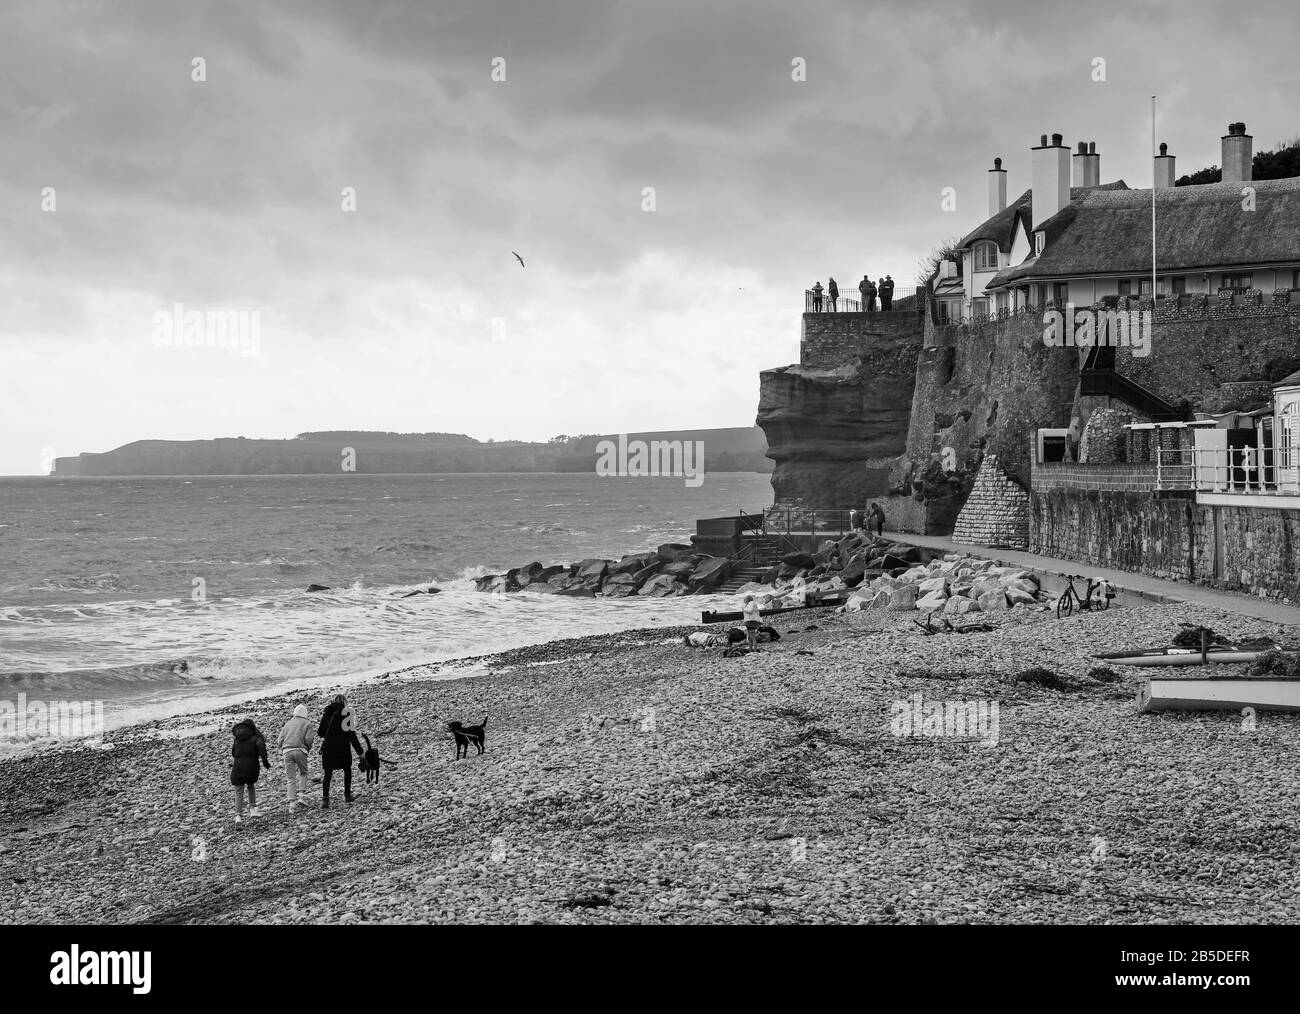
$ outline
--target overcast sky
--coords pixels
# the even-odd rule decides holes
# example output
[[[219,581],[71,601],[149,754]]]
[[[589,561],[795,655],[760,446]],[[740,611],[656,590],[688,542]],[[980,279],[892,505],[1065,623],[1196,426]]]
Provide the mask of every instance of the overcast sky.
[[[156,3],[5,0],[0,26],[0,474],[37,474],[46,456],[105,450],[140,438],[283,437],[308,429],[447,430],[495,439],[753,423],[760,370],[796,361],[803,289],[831,274],[848,290],[864,272],[912,286],[918,260],[941,239],[965,233],[985,217],[990,160],[1003,156],[1012,199],[1029,185],[1029,148],[1043,132],[1097,141],[1103,179],[1150,186],[1149,95],[1160,94],[1158,131],[1185,173],[1217,162],[1227,122],[1245,119],[1258,151],[1297,135],[1297,18],[1290,3],[1062,5],[1019,0],[978,5],[785,2],[481,0]],[[180,302],[188,311],[259,310],[259,353],[156,345],[153,315]],[[956,212],[941,211],[941,189],[957,188]],[[806,81],[792,81],[793,59],[806,60]],[[356,211],[341,210],[346,187],[355,188]],[[1094,57],[1105,58],[1105,82],[1093,81]],[[194,58],[205,60],[206,81],[192,81]],[[655,211],[643,211],[643,188],[654,187]],[[494,59],[504,58],[505,81],[493,81]]]

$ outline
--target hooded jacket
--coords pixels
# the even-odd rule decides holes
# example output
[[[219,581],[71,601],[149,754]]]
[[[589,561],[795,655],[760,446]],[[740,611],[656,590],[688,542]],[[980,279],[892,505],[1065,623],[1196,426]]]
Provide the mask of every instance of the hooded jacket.
[[[270,768],[264,737],[251,720],[243,720],[232,727],[234,741],[231,752],[233,763],[231,769],[231,785],[253,784],[257,781],[259,774],[258,761],[264,766]]]
[[[309,751],[314,741],[316,733],[310,726],[308,707],[300,704],[294,710],[293,715],[284,725],[280,739],[280,744],[282,751],[287,752],[293,750]]]

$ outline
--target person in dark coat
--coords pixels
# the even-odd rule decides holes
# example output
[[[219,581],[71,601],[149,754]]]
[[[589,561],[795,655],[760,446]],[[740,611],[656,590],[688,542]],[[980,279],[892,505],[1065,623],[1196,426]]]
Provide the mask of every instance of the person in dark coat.
[[[818,280],[812,289],[813,297],[813,311],[818,313],[822,312],[823,302],[823,287]]]
[[[868,292],[873,283],[865,273],[858,287],[860,294],[860,304],[861,312],[868,312],[869,307],[868,300]]]
[[[831,312],[837,312],[837,303],[839,292],[837,284],[832,276],[828,283],[828,294],[830,302]]]
[[[878,503],[871,503],[870,512],[876,526],[876,533],[878,537],[883,534],[883,527],[885,520],[885,513]]]
[[[268,771],[270,767],[264,738],[251,719],[245,719],[233,726],[232,733],[234,740],[231,751],[231,783],[234,788],[236,810],[235,821],[236,825],[243,823],[245,789],[248,797],[249,816],[258,817],[255,784],[260,776],[259,761]]]
[[[354,799],[351,789],[352,773],[350,750],[362,757],[363,751],[356,734],[354,716],[343,695],[337,695],[326,708],[318,728],[318,735],[322,738],[321,749],[323,773],[323,808],[329,808],[329,793],[333,770],[343,769],[344,775],[345,801],[350,802]]]
[[[891,276],[887,274],[881,285],[880,291],[881,307],[882,311],[887,312],[892,309],[892,300],[894,287],[894,283]]]
[[[875,302],[878,290],[876,284],[868,278],[864,278],[865,286],[865,291],[863,292],[864,304],[864,308],[866,312],[875,312]]]

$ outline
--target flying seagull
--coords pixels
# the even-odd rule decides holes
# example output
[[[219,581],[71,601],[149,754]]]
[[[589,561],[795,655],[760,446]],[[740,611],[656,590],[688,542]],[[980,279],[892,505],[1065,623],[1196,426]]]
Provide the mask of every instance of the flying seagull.
[[[526,266],[522,257],[516,252],[512,251],[513,256],[514,255],[521,265],[522,268]]]

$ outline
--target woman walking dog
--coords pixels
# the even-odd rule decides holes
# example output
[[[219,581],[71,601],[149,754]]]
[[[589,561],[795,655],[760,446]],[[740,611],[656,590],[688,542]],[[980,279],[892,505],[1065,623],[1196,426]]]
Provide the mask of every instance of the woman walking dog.
[[[322,736],[323,798],[322,809],[330,808],[329,796],[332,772],[342,768],[344,775],[345,801],[350,802],[354,799],[351,789],[352,771],[350,750],[354,750],[358,757],[363,757],[364,753],[356,735],[355,718],[343,695],[337,695],[326,708],[318,728],[318,735]]]

